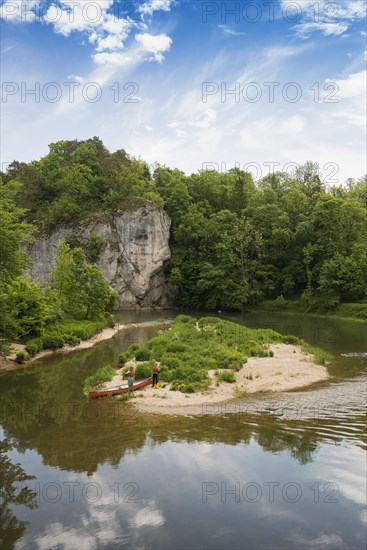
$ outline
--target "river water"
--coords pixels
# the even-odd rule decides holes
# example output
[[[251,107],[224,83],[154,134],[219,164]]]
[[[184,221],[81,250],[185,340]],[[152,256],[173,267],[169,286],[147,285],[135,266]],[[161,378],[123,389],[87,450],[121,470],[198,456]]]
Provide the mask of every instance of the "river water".
[[[2,526],[0,546],[7,549],[118,549],[361,549],[366,547],[366,445],[365,422],[367,388],[366,369],[366,324],[315,317],[268,313],[235,314],[222,316],[253,327],[270,327],[283,333],[294,334],[331,352],[334,358],[328,368],[332,379],[301,391],[253,396],[218,406],[206,406],[196,417],[164,416],[140,413],[128,403],[112,400],[90,402],[82,397],[82,380],[102,366],[117,363],[117,355],[133,342],[144,343],[158,331],[156,323],[174,320],[175,312],[120,312],[123,322],[153,321],[151,325],[137,328],[87,350],[46,358],[33,366],[1,374],[1,432],[4,450],[0,463],[2,482],[0,517]]]

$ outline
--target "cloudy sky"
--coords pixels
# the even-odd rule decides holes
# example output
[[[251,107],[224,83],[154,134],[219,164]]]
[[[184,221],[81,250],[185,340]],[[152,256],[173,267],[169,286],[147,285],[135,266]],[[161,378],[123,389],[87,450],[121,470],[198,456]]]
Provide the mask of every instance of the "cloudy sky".
[[[2,94],[1,99],[2,122],[1,159],[3,168],[14,159],[26,161],[39,158],[48,152],[48,144],[60,140],[99,136],[111,151],[121,148],[151,163],[158,162],[190,173],[209,166],[225,170],[237,165],[260,177],[274,169],[291,170],[292,164],[312,160],[319,163],[321,176],[329,183],[343,183],[347,177],[360,177],[366,172],[365,150],[366,100],[366,4],[364,0],[341,0],[318,2],[311,0],[246,0],[241,1],[159,0],[0,0],[0,14],[2,30],[1,57]]]

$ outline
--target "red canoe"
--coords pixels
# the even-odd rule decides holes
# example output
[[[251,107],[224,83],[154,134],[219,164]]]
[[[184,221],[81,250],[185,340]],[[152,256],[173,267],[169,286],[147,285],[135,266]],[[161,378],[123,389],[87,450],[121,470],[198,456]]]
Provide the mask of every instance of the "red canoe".
[[[111,395],[116,395],[128,392],[129,391],[135,391],[139,389],[152,383],[153,379],[152,377],[143,380],[134,382],[133,386],[130,388],[126,385],[120,386],[116,386],[109,388],[97,390],[89,392],[89,398],[97,398],[106,396]]]

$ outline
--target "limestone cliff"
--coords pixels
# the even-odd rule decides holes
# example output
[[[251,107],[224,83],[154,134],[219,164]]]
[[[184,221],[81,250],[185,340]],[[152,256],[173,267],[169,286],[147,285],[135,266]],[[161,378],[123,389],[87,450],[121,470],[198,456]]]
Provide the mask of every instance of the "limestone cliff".
[[[169,245],[170,220],[166,213],[150,202],[131,204],[126,210],[99,215],[98,219],[82,223],[76,227],[63,227],[48,235],[39,235],[28,251],[34,263],[28,271],[35,281],[50,281],[59,242],[70,234],[83,245],[87,246],[92,234],[97,236],[100,244],[100,249],[95,263],[101,269],[112,288],[118,291],[120,307],[156,307],[168,305],[168,290],[163,272],[163,264],[171,255]]]

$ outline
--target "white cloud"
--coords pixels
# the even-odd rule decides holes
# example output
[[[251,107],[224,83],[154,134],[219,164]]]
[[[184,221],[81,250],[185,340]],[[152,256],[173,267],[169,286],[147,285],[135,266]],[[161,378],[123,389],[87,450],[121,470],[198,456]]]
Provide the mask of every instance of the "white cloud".
[[[58,4],[54,2],[49,5],[46,12],[41,14],[41,20],[51,26],[57,34],[67,37],[76,32],[87,35],[88,43],[94,46],[92,57],[96,65],[107,65],[117,67],[131,66],[148,59],[162,63],[164,59],[164,53],[170,49],[173,40],[165,34],[154,35],[141,30],[149,30],[147,24],[143,21],[134,21],[128,17],[117,17],[116,13],[110,13],[115,0],[96,0],[92,2],[72,2],[68,0],[59,0]],[[38,4],[38,0],[7,0],[0,8],[0,16],[10,22],[34,22],[37,18],[33,12],[27,20],[24,16],[24,5],[28,10],[34,8]],[[169,11],[173,0],[150,0],[138,8],[142,18],[146,15],[152,15],[156,10]],[[131,47],[127,48],[125,43],[134,28],[141,31],[136,35]],[[152,54],[147,58],[146,53]]]
[[[364,133],[366,130],[366,119],[367,75],[367,71],[362,71],[348,75],[345,79],[334,80],[326,79],[326,84],[330,83],[332,87],[338,86],[334,95],[337,102],[334,110],[331,114],[334,118],[349,125],[360,127]]]
[[[322,32],[326,36],[337,36],[343,34],[347,30],[349,26],[347,23],[337,22],[333,23],[329,22],[306,22],[295,26],[295,28],[297,35],[303,38],[307,38],[311,33],[318,31]]]
[[[195,120],[189,121],[188,122],[189,126],[203,129],[207,129],[215,125],[217,118],[217,112],[213,109],[207,109],[202,115],[198,116]]]
[[[8,22],[25,22],[30,23],[36,21],[36,15],[33,9],[39,4],[38,0],[5,0],[5,2],[1,4],[0,9],[0,18]]]
[[[229,26],[227,25],[221,24],[217,26],[222,30],[223,34],[231,36],[245,36],[246,34],[245,32],[237,31],[233,29]]]
[[[174,0],[149,0],[143,4],[139,7],[139,11],[144,15],[151,15],[156,11],[166,11],[166,12],[170,11],[172,2]]]
[[[154,499],[148,503],[148,505],[138,511],[133,518],[129,522],[132,528],[136,529],[137,528],[149,526],[152,527],[159,527],[165,523],[165,519],[162,512],[156,508],[156,503]]]
[[[363,21],[367,14],[367,5],[364,0],[345,0],[343,2],[319,4],[312,1],[314,0],[303,0],[301,4],[298,4],[301,21],[293,26],[297,35],[301,38],[308,38],[312,33],[320,32],[326,36],[339,36],[343,37],[345,33],[355,21]],[[290,9],[290,5],[295,4],[286,0],[282,0],[282,6],[283,10],[287,8]]]
[[[98,65],[108,65],[112,66],[121,67],[133,66],[139,59],[137,55],[130,51],[128,52],[105,52],[97,53],[93,55],[94,62]]]
[[[147,33],[137,34],[134,39],[139,43],[140,43],[144,51],[148,52],[153,54],[153,59],[161,63],[164,59],[163,53],[169,50],[172,43],[172,39],[168,36],[164,34],[154,35]]]
[[[325,80],[326,84],[331,82],[336,84],[338,88],[337,96],[343,98],[348,98],[361,97],[366,96],[367,88],[367,71],[365,70],[357,73],[350,74],[344,79],[335,80],[327,79]]]
[[[122,39],[119,36],[110,34],[104,38],[101,38],[97,39],[97,44],[96,49],[98,52],[106,50],[121,50],[124,46]]]

